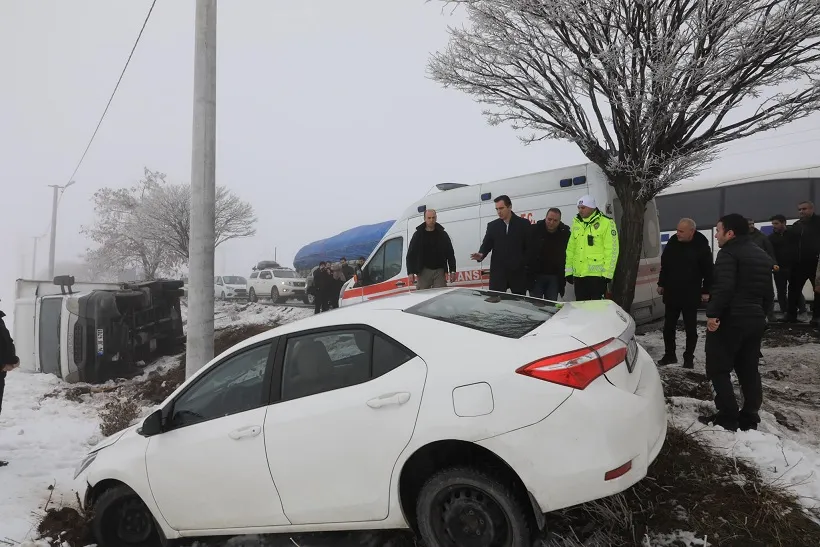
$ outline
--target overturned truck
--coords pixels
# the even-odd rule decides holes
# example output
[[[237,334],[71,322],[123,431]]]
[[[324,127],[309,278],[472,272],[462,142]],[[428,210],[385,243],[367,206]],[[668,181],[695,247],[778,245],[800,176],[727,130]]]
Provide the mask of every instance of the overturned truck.
[[[180,306],[183,282],[178,280],[159,280],[134,283],[75,283],[73,276],[58,276],[51,282],[18,279],[16,283],[14,318],[14,336],[21,368],[29,371],[54,374],[68,382],[103,383],[112,379],[131,376],[138,372],[140,365],[149,363],[160,356],[173,354],[183,350],[185,341]]]

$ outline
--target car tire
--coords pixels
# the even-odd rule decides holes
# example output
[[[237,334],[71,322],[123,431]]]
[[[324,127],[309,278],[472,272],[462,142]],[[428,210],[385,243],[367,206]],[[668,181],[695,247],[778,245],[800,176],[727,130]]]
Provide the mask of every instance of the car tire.
[[[315,303],[315,296],[316,295],[308,293],[306,297],[306,303],[310,305],[314,305]]]
[[[272,303],[276,303],[280,300],[279,292],[276,286],[271,289],[271,299]]]
[[[248,295],[249,302],[257,302],[258,300],[254,288],[250,288]]]
[[[224,300],[225,300],[226,296],[225,292],[223,290],[221,293],[221,299]]]
[[[150,511],[138,495],[130,488],[123,485],[106,490],[96,501],[93,506],[92,531],[100,547],[157,547],[161,545],[160,533],[157,525]]]
[[[306,295],[302,297],[302,302],[305,304],[313,304],[313,300],[312,302],[310,295]]]
[[[423,485],[416,502],[417,525],[423,542],[430,547],[456,547],[467,544],[488,545],[507,547],[531,547],[532,535],[530,529],[530,507],[508,486],[493,476],[478,469],[459,467],[442,470],[435,474]]]

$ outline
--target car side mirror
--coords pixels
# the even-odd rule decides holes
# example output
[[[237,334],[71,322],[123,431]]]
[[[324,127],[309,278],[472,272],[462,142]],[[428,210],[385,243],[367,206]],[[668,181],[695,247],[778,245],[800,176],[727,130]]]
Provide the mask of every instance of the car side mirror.
[[[141,426],[137,431],[138,434],[145,437],[149,437],[162,433],[162,421],[163,423],[162,410],[158,409],[145,418]]]

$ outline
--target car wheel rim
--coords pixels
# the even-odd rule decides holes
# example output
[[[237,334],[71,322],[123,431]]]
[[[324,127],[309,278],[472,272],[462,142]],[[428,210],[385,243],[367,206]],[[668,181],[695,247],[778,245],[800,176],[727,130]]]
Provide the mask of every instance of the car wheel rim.
[[[457,486],[441,492],[436,496],[433,507],[434,514],[433,527],[438,540],[444,545],[456,547],[505,547],[511,545],[510,523],[506,515],[496,501],[482,490],[467,486]]]
[[[127,544],[136,544],[144,542],[149,538],[153,530],[153,525],[152,518],[147,509],[141,501],[137,499],[130,499],[124,501],[120,507],[118,513],[118,518],[117,535],[118,539]]]

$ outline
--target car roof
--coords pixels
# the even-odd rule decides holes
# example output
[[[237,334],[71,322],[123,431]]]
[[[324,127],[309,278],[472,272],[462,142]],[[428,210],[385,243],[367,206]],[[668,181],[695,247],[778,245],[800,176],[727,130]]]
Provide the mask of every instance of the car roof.
[[[265,340],[294,332],[344,324],[366,323],[369,313],[374,311],[398,313],[415,305],[431,299],[447,292],[471,289],[457,288],[441,288],[400,294],[368,301],[350,306],[339,308],[311,316],[283,325],[275,327],[270,330],[254,336],[226,350],[232,352]]]

